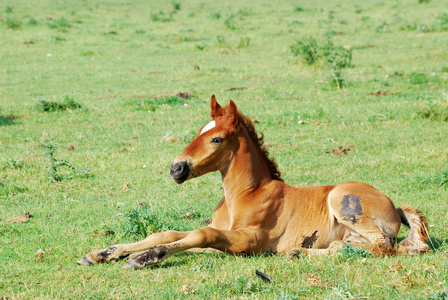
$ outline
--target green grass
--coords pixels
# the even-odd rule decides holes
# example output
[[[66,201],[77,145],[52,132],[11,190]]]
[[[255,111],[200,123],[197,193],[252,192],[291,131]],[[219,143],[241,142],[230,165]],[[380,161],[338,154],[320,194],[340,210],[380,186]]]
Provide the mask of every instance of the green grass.
[[[197,298],[212,299],[347,299],[355,297],[374,299],[447,299],[448,212],[447,163],[448,157],[447,87],[448,9],[442,0],[303,2],[285,1],[130,1],[86,2],[70,0],[57,2],[41,0],[30,5],[26,0],[0,3],[0,232],[0,297],[11,299]],[[170,258],[158,266],[138,271],[122,270],[124,263],[79,267],[75,262],[89,251],[118,243],[135,242],[143,237],[137,233],[171,229],[193,229],[202,227],[202,221],[209,218],[222,193],[219,174],[210,174],[178,186],[169,176],[169,165],[198,129],[209,121],[209,100],[212,93],[223,103],[232,98],[245,114],[256,118],[258,131],[263,132],[286,182],[298,186],[333,184],[347,180],[365,181],[389,195],[396,205],[409,204],[423,211],[431,226],[431,253],[413,257],[381,258],[365,257],[352,249],[340,258],[318,257],[290,260],[281,255],[246,256],[181,254]],[[302,57],[292,55],[290,46],[310,35],[321,45],[330,38],[336,49],[351,49],[351,67],[342,69],[343,86],[334,85],[334,69],[325,61],[309,66]],[[8,223],[7,218],[28,212],[33,216],[25,223]],[[275,284],[265,283],[254,274],[256,269],[272,277]],[[355,145],[346,155],[333,155],[330,150]],[[173,97],[180,92],[196,95],[188,99]],[[185,285],[197,292],[187,295],[179,290]],[[61,108],[69,100],[83,107]],[[44,145],[58,145],[51,157]],[[408,232],[403,228],[398,238],[403,239]],[[44,110],[42,103],[47,103],[55,109]]]

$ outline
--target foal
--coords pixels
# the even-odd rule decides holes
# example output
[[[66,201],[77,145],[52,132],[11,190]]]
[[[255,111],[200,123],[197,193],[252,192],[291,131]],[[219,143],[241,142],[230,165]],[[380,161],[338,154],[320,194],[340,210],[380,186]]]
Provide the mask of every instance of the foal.
[[[170,175],[178,183],[215,171],[221,172],[225,196],[216,205],[211,224],[203,228],[187,232],[169,231],[152,234],[144,240],[136,243],[114,245],[102,250],[92,251],[77,262],[86,265],[131,257],[125,267],[135,269],[158,263],[170,256],[183,251],[216,250],[237,254],[249,254],[266,252],[281,253],[298,253],[306,255],[336,254],[348,242],[365,249],[375,256],[409,254],[415,254],[428,251],[427,221],[420,211],[407,206],[397,209],[388,197],[370,185],[358,182],[346,182],[335,185],[298,188],[285,184],[282,180],[276,165],[262,146],[263,138],[259,138],[250,119],[239,112],[233,101],[225,107],[220,106],[213,95],[211,99],[211,121],[199,130],[195,138],[179,155],[171,165]],[[396,239],[401,223],[410,227],[409,236],[397,244]]]

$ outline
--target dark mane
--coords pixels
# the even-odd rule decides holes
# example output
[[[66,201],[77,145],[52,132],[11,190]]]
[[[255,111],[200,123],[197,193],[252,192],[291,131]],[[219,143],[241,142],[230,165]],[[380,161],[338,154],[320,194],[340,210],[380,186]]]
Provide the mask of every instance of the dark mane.
[[[283,181],[282,177],[281,179],[281,174],[276,163],[273,159],[269,158],[269,154],[268,151],[264,145],[264,136],[262,132],[259,137],[252,122],[249,118],[245,116],[239,111],[238,112],[239,122],[244,126],[248,133],[250,138],[253,142],[253,143],[259,147],[263,159],[268,167],[272,177],[275,180]]]

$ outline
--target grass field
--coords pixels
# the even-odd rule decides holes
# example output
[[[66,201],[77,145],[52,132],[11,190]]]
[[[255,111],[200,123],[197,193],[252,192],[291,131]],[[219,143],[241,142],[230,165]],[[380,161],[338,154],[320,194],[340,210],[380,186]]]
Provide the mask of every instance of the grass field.
[[[0,4],[0,299],[138,299],[142,298],[167,299],[448,299],[448,7],[444,0],[302,1],[44,1],[3,0]],[[281,254],[246,257],[210,254],[181,254],[166,260],[161,265],[138,271],[123,269],[124,262],[83,267],[75,262],[90,250],[143,239],[143,234],[170,229],[187,230],[201,228],[223,194],[219,174],[210,174],[178,186],[169,176],[170,163],[209,119],[209,99],[213,93],[222,104],[233,99],[241,110],[256,121],[257,129],[265,134],[271,156],[275,157],[285,181],[296,186],[333,184],[348,180],[364,181],[382,190],[397,206],[409,204],[423,211],[430,223],[431,253],[417,256],[372,258],[350,250],[337,258],[315,257],[290,260]],[[271,277],[276,284],[265,283],[254,275],[258,269]],[[19,223],[8,218],[32,214]],[[189,92],[188,100],[174,96]],[[408,234],[406,229],[400,230],[400,240]]]

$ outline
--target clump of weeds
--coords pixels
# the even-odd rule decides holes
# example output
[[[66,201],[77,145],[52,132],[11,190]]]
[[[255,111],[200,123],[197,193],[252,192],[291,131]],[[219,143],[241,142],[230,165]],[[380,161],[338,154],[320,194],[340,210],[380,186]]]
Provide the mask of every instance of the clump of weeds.
[[[431,103],[427,103],[426,105],[415,109],[415,112],[417,116],[424,119],[428,119],[432,121],[437,121],[448,122],[448,105],[444,104]]]
[[[159,210],[154,209],[150,207],[144,203],[141,203],[138,208],[134,209],[130,209],[125,215],[125,221],[123,225],[124,236],[135,235],[145,237],[151,234],[156,233],[161,231],[174,230],[187,230],[191,229],[184,226],[176,226],[169,222],[172,216]]]
[[[20,21],[13,17],[9,17],[11,18],[7,18],[5,22],[7,28],[12,30],[16,30],[20,28],[22,24]]]
[[[151,21],[158,22],[169,22],[173,21],[173,14],[171,13],[166,13],[162,11],[157,12],[159,13],[151,13],[150,16]]]
[[[338,257],[344,261],[346,261],[351,259],[362,258],[370,257],[373,256],[364,249],[365,248],[359,247],[355,247],[348,243],[344,248],[340,250],[340,254],[342,254]]]
[[[53,101],[39,100],[36,106],[37,110],[43,112],[48,112],[63,111],[79,109],[83,108],[84,107],[80,104],[74,101],[74,99],[67,96],[65,96],[63,100],[60,102]]]
[[[307,65],[316,67],[319,62],[323,62],[323,66],[329,71],[330,77],[330,83],[333,88],[342,88],[344,84],[344,80],[342,74],[342,70],[348,68],[353,67],[352,62],[352,49],[349,47],[335,46],[330,38],[327,39],[326,43],[319,43],[314,37],[308,36],[298,40],[289,47],[294,57],[295,56],[300,56],[301,60]]]
[[[68,160],[56,158],[55,153],[58,147],[58,143],[43,143],[39,146],[48,150],[41,156],[45,156],[49,158],[48,173],[49,177],[48,177],[51,182],[56,182],[60,181],[73,179],[74,177],[83,178],[87,178],[94,177],[90,170],[90,168],[78,169],[73,166]]]
[[[133,99],[126,102],[125,105],[128,106],[134,107],[135,110],[140,111],[156,111],[159,106],[166,105],[171,106],[184,104],[186,102],[182,98],[175,95],[170,95],[172,96],[165,96],[146,99]]]
[[[69,20],[62,16],[58,19],[54,20],[51,21],[53,22],[48,23],[48,26],[52,29],[57,29],[63,31],[65,31],[72,26]]]

